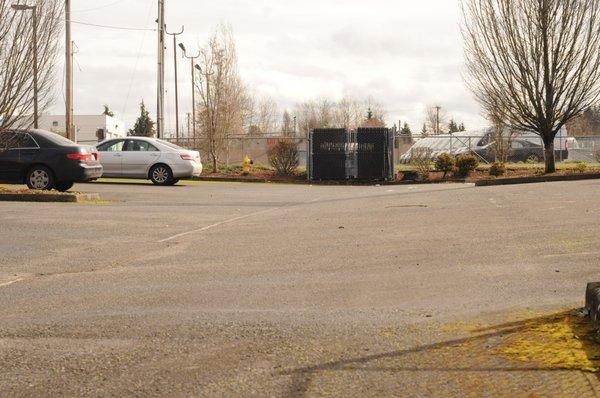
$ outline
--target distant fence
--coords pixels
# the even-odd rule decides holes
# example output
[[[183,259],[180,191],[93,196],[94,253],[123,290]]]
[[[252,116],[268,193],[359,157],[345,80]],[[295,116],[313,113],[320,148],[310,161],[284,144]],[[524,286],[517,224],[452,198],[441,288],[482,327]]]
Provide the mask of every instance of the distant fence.
[[[588,136],[586,137],[574,137],[573,143],[569,149],[569,160],[581,161],[590,162],[600,162],[600,136]]]
[[[220,162],[228,164],[240,164],[247,155],[257,164],[268,164],[268,150],[282,140],[292,140],[298,144],[300,166],[306,166],[308,150],[308,138],[292,138],[271,136],[265,137],[239,136],[232,136],[227,138],[223,150],[219,155]],[[394,158],[397,163],[406,162],[407,158],[403,158],[411,149],[416,144],[426,139],[426,146],[431,148],[433,152],[443,152],[464,147],[472,149],[480,145],[483,138],[481,135],[468,135],[461,132],[452,136],[445,135],[441,136],[401,135],[396,135],[394,142]],[[557,155],[557,160],[562,161],[570,160],[577,161],[595,162],[600,161],[600,136],[591,136],[587,137],[568,137],[558,140],[556,145]],[[208,161],[209,157],[202,149],[202,139],[186,138],[167,138],[168,141],[183,147],[200,151],[204,161]],[[527,140],[533,140],[542,145],[541,139],[537,137],[527,137]]]
[[[447,153],[452,155],[463,153],[467,150],[477,153],[483,162],[493,162],[493,158],[488,155],[482,156],[486,147],[490,147],[494,143],[494,138],[488,131],[470,132],[450,134],[421,136],[417,135],[406,137],[399,136],[396,140],[397,158],[400,163],[409,163],[412,158],[412,150],[418,150],[426,148],[431,152],[433,158],[437,158],[440,153]],[[512,161],[523,160],[529,157],[540,159],[544,158],[543,143],[541,138],[531,133],[516,135],[512,138],[509,150],[514,154]],[[557,161],[576,160],[569,157],[569,151],[579,138],[569,137],[560,134],[555,140],[555,148]],[[590,154],[589,150],[585,153]],[[596,145],[600,145],[599,141]]]
[[[276,146],[278,142],[284,140],[288,141],[292,140],[298,144],[300,166],[306,166],[307,154],[307,139],[303,138],[272,137],[232,136],[227,138],[223,149],[219,155],[220,162],[227,164],[235,164],[242,163],[245,157],[248,156],[257,164],[268,164],[268,149]],[[204,162],[208,161],[209,157],[207,153],[202,149],[202,139],[186,138],[168,138],[167,141],[185,148],[197,150],[201,153]]]

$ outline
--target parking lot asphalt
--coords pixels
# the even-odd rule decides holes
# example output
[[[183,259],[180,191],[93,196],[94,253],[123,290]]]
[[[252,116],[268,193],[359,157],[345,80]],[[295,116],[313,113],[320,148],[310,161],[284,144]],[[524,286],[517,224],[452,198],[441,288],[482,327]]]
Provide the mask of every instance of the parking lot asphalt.
[[[324,186],[193,182],[165,188],[144,184],[81,184],[73,190],[100,193],[104,201],[88,204],[1,203],[0,208],[0,396],[442,396],[472,395],[507,396],[522,394],[596,396],[597,377],[577,370],[556,369],[537,363],[518,363],[489,351],[501,334],[474,336],[471,325],[494,326],[548,316],[581,306],[586,282],[600,279],[600,181],[586,181],[484,188],[458,184],[399,186]]]

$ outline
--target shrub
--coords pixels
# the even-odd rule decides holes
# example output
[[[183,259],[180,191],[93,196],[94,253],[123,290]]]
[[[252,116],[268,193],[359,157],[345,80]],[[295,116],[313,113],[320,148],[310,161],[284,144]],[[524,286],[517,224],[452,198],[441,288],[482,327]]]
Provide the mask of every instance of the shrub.
[[[461,177],[466,177],[479,166],[479,161],[477,157],[473,155],[461,155],[457,157],[456,162],[457,171],[456,174]]]
[[[430,148],[414,148],[411,152],[411,166],[414,168],[419,180],[424,181],[429,180],[429,175],[431,168],[431,156],[432,152]]]
[[[595,158],[597,162],[600,162],[600,149],[597,149],[594,154]]]
[[[268,150],[268,157],[270,165],[281,175],[293,175],[299,164],[298,147],[295,142],[287,140],[282,140]]]
[[[444,173],[443,177],[445,178],[447,174],[453,171],[455,167],[455,158],[447,153],[441,153],[437,158],[435,162],[435,169]]]
[[[491,176],[500,177],[498,176],[503,176],[506,172],[506,167],[504,163],[500,162],[495,162],[490,168],[489,173]]]
[[[587,164],[582,162],[583,163],[579,163],[575,166],[575,170],[580,173],[583,173],[587,171]]]

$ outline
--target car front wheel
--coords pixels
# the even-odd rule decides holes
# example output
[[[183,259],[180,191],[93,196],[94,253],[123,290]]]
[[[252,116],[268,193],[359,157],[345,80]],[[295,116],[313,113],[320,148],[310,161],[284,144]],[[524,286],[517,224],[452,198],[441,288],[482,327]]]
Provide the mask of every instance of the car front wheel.
[[[53,174],[51,170],[44,166],[33,166],[27,174],[26,179],[27,186],[31,189],[38,190],[49,190],[53,189],[54,185],[54,178]]]
[[[57,190],[60,192],[65,192],[69,190],[73,187],[74,183],[72,182],[58,182],[60,183],[56,183],[55,188]]]
[[[173,174],[171,170],[168,166],[164,165],[156,165],[151,169],[150,174],[150,180],[156,185],[171,185],[173,180]]]

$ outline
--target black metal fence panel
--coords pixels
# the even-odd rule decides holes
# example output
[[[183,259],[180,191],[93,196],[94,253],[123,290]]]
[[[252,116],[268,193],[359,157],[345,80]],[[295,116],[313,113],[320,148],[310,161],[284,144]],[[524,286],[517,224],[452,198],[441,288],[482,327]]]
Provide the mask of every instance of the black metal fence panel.
[[[344,180],[346,177],[346,157],[348,142],[348,135],[345,129],[319,129],[311,133],[311,145],[310,161],[311,171],[310,175],[312,180]]]
[[[357,180],[374,181],[382,181],[389,179],[389,164],[390,154],[394,148],[389,146],[390,142],[389,140],[390,130],[383,128],[369,128],[367,129],[359,129],[356,134],[356,145],[358,169]]]

